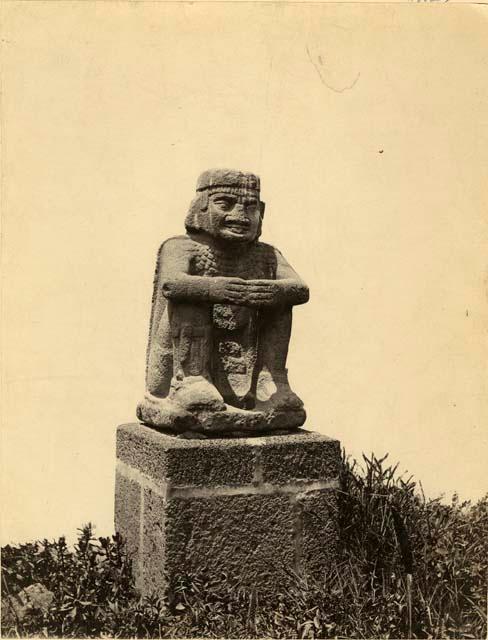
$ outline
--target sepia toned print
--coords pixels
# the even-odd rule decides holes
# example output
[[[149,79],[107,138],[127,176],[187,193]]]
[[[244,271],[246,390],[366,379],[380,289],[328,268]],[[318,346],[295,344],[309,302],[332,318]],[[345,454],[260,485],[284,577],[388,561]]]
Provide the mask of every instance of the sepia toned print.
[[[1,6],[2,54],[2,373],[1,518],[3,590],[9,589],[3,635],[181,635],[208,621],[208,632],[216,636],[391,637],[484,637],[486,633],[486,516],[488,266],[486,261],[488,156],[487,4],[458,3],[157,2],[6,0]],[[244,601],[236,584],[180,575],[183,560],[190,572],[205,563],[217,574],[220,560],[230,573],[242,567]],[[141,566],[161,587],[161,605],[139,600],[134,580]],[[165,561],[182,598],[166,609]],[[305,585],[264,565],[269,558],[308,577]],[[163,465],[177,459],[181,477]],[[259,598],[259,577],[272,588]],[[142,541],[161,555],[140,553]],[[202,280],[188,290],[187,277]],[[328,573],[316,582],[315,567]]]

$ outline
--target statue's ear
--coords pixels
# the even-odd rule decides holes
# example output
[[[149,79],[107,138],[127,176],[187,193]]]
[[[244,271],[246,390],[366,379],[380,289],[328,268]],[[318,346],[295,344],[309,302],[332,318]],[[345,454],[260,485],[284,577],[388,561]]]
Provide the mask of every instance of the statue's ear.
[[[200,211],[206,211],[208,207],[208,193],[209,192],[205,191],[200,195],[199,203]]]
[[[197,233],[205,229],[206,228],[205,221],[205,217],[203,217],[201,213],[206,211],[208,206],[208,196],[206,192],[198,194],[191,203],[185,222],[186,231]]]
[[[257,231],[255,240],[256,239],[257,240],[260,236],[262,232],[262,223],[264,215],[265,207],[265,203],[262,201],[259,202],[260,213],[260,217]]]

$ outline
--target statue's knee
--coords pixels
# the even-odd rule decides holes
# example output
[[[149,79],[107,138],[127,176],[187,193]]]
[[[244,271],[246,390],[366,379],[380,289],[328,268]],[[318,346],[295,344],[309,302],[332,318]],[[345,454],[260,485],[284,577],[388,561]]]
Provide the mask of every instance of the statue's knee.
[[[164,397],[168,394],[170,386],[170,382],[173,372],[173,352],[166,350],[158,351],[158,353],[151,354],[148,364],[147,377],[147,390],[153,395],[160,397]]]

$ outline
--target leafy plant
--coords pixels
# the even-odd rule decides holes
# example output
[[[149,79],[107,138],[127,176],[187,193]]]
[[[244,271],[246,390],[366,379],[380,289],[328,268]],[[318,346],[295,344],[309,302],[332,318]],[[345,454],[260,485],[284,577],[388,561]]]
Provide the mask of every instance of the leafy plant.
[[[163,638],[216,637],[248,638],[253,637],[296,638],[401,638],[486,638],[488,547],[488,495],[474,504],[459,501],[456,495],[448,505],[438,499],[426,499],[416,482],[399,474],[397,466],[387,466],[386,459],[363,456],[362,465],[343,457],[340,499],[341,548],[335,565],[318,581],[283,574],[283,589],[277,588],[273,598],[264,599],[257,589],[247,590],[237,579],[223,575],[216,579],[194,575],[181,576],[168,602],[156,597],[139,598],[133,583],[130,564],[120,537],[96,538],[90,524],[80,529],[77,543],[73,549],[68,548],[64,538],[2,548],[3,636],[83,637],[159,637]],[[54,595],[48,610],[33,609],[20,620],[12,615],[11,598],[32,584],[41,584]]]

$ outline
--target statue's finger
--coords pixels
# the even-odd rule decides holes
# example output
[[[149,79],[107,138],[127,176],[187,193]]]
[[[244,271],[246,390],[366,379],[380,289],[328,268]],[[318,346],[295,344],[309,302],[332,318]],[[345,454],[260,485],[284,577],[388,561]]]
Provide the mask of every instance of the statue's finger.
[[[273,293],[273,289],[271,288],[260,288],[250,287],[246,290],[251,293],[258,295],[272,295]]]
[[[273,292],[272,288],[268,287],[256,287],[252,286],[247,289],[249,293],[256,294],[264,294],[271,295],[274,293]]]
[[[229,284],[226,288],[227,291],[239,292],[243,292],[248,289],[246,287],[243,282],[242,284]]]
[[[252,294],[248,297],[253,301],[269,301],[273,300],[273,296],[270,294],[258,294],[254,293],[256,294]]]
[[[232,302],[236,303],[245,301],[244,300],[244,296],[242,295],[238,295],[237,293],[231,294],[233,293],[230,293],[226,294],[225,299],[228,302]]]

